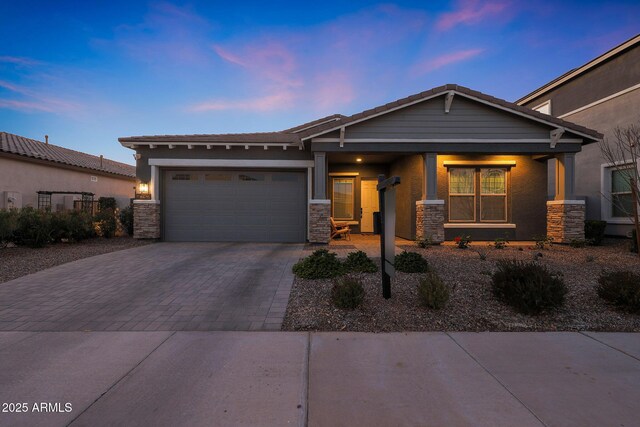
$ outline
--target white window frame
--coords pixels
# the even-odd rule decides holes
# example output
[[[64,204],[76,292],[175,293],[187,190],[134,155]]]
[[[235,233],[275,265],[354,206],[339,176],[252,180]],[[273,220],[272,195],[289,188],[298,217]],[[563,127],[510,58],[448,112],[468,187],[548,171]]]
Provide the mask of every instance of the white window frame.
[[[477,222],[476,207],[477,209],[477,197],[476,195],[477,191],[476,186],[477,172],[477,168],[472,166],[465,167],[456,167],[448,168],[447,174],[448,178],[448,186],[447,190],[448,196],[448,216],[449,222],[454,223],[469,223],[469,220],[451,220],[451,197],[466,197],[473,196],[473,218],[472,222],[475,223]],[[473,169],[473,193],[457,193],[452,195],[450,190],[451,186],[451,169]]]
[[[601,169],[601,218],[608,223],[615,224],[633,224],[632,218],[628,217],[613,217],[613,208],[611,188],[612,180],[611,181],[612,171],[617,169],[626,165],[632,165],[633,161],[628,159],[612,163],[602,164]]]
[[[351,175],[347,176],[331,176],[331,209],[333,220],[352,221],[355,219],[355,204],[356,182],[356,176]],[[334,204],[335,197],[334,184],[335,180],[344,180],[346,179],[351,180],[352,184],[352,209],[350,218],[336,217],[334,212],[335,202]]]

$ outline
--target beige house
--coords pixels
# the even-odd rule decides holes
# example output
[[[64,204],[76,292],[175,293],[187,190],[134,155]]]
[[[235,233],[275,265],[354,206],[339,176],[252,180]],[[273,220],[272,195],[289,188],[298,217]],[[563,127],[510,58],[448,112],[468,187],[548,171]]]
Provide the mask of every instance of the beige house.
[[[114,197],[120,207],[126,206],[134,196],[136,179],[134,166],[50,144],[35,140],[0,131],[0,209],[31,207],[44,207],[43,204],[55,211],[74,208],[74,201],[81,200],[83,192],[89,198]]]

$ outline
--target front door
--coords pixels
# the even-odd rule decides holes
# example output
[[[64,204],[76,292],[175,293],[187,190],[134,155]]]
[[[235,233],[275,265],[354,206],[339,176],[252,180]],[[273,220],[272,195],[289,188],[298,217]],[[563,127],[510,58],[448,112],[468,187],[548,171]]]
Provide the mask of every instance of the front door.
[[[360,231],[363,233],[371,233],[374,231],[373,222],[373,212],[379,211],[379,201],[377,189],[377,180],[363,180],[361,182],[361,224]]]

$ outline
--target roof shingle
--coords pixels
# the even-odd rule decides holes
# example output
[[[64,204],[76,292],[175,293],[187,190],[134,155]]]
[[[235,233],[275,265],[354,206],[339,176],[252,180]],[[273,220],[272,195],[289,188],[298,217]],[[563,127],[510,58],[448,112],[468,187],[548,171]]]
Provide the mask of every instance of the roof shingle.
[[[134,178],[136,177],[136,170],[134,166],[119,162],[103,158],[101,163],[100,157],[72,150],[51,144],[46,144],[40,141],[5,132],[0,132],[0,152],[3,152],[46,161],[99,171],[105,173],[119,175]]]

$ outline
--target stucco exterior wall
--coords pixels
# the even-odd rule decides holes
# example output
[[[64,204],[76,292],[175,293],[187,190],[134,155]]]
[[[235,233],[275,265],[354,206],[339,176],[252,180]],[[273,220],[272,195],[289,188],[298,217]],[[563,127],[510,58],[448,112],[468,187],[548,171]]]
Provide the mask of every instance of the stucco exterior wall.
[[[421,200],[422,192],[422,181],[424,180],[423,167],[423,159],[421,155],[408,155],[397,160],[390,165],[390,176],[400,176],[401,180],[401,184],[396,187],[396,235],[403,238],[413,240],[416,236],[416,201]]]
[[[37,207],[37,191],[64,191],[91,192],[95,194],[95,198],[102,197],[115,197],[120,207],[126,206],[134,195],[135,178],[117,178],[98,174],[97,172],[73,170],[4,157],[0,157],[0,193],[7,191],[13,191],[21,193],[22,201],[22,207],[30,206]],[[61,195],[52,195],[52,210],[56,210],[57,205],[66,204],[66,208],[72,208],[72,197]],[[92,182],[91,176],[97,177],[97,182]],[[0,201],[0,208],[5,208]]]

